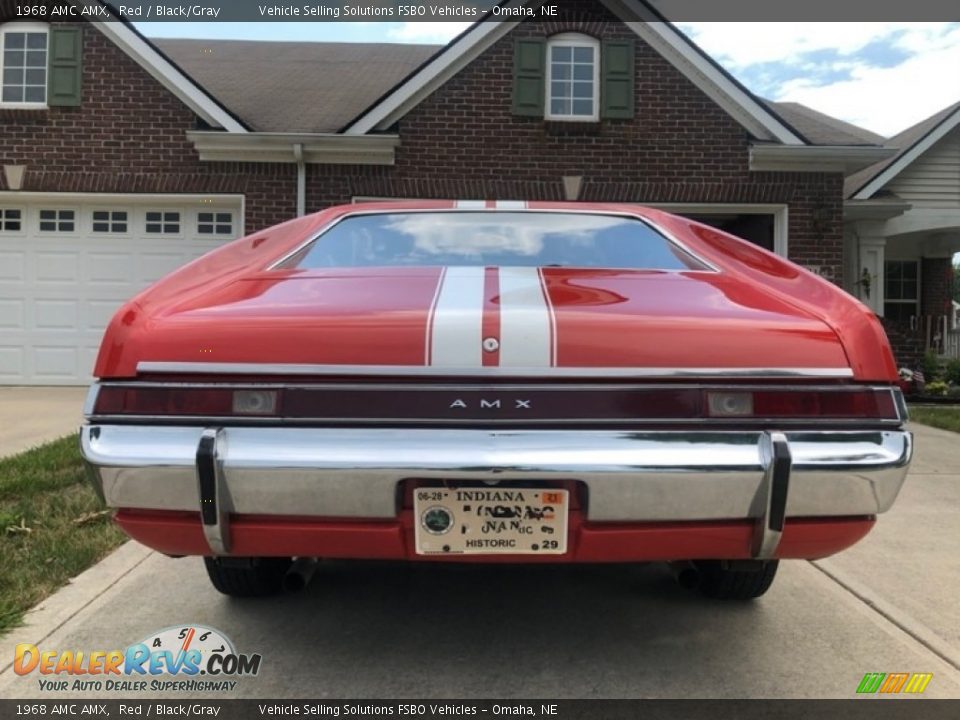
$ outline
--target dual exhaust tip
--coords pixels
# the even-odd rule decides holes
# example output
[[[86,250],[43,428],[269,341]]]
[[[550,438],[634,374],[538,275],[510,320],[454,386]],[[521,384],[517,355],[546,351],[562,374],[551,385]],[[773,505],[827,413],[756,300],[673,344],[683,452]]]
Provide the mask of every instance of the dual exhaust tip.
[[[281,585],[283,591],[289,593],[294,593],[299,592],[305,589],[312,579],[318,567],[318,559],[311,557],[297,557],[287,570],[282,578]]]

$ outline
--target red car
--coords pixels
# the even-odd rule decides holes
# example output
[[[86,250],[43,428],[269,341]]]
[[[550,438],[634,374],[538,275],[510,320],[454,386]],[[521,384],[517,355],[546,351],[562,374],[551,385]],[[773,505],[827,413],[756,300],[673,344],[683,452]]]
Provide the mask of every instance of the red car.
[[[214,587],[230,595],[256,595],[305,584],[316,558],[505,562],[675,562],[681,580],[712,597],[748,599],[770,587],[780,558],[823,558],[859,541],[894,501],[907,473],[912,447],[893,357],[880,324],[865,306],[831,284],[771,253],[715,229],[662,212],[625,205],[498,201],[425,201],[336,207],[244,237],[180,269],[134,298],[117,313],[104,337],[87,406],[81,446],[100,492],[126,534],[169,556],[202,555]]]

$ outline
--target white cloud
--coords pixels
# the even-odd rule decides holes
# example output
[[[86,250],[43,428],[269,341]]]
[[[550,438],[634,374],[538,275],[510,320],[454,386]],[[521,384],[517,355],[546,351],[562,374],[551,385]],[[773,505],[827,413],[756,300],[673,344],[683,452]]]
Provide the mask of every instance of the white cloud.
[[[960,98],[960,27],[945,23],[688,23],[681,26],[703,48],[735,75],[741,76],[749,67],[772,62],[772,76],[778,76],[777,65],[787,69],[814,70],[803,58],[804,53],[831,50],[849,58],[834,62],[830,69],[849,72],[850,78],[826,84],[812,76],[781,82],[772,93],[773,99],[795,101],[887,136],[892,135],[918,122]],[[876,67],[854,56],[858,51],[875,42],[885,42],[908,57],[892,67]]]
[[[391,27],[387,32],[389,38],[400,42],[429,44],[436,43],[442,44],[446,43],[470,26],[471,22],[404,22]]]

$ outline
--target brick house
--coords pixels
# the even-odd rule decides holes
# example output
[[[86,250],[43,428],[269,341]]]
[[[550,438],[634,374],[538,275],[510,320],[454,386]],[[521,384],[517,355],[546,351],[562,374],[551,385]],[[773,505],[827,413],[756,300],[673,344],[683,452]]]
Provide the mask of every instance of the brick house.
[[[127,23],[12,23],[14,2],[0,0],[0,40],[5,50],[0,108],[0,384],[77,384],[87,381],[103,328],[120,302],[176,266],[230,239],[305,212],[366,198],[474,198],[608,200],[661,206],[717,225],[792,259],[855,291],[844,179],[897,156],[879,137],[797,105],[767,103],[755,97],[668,23],[625,21],[601,0],[565,2],[559,19],[478,23],[444,47],[394,45],[176,40],[150,42]],[[633,12],[643,14],[644,5],[628,0]]]

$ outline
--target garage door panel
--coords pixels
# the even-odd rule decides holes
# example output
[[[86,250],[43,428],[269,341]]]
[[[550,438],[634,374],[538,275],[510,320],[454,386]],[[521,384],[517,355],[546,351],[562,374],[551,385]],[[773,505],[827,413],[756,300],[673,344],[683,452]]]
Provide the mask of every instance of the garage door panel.
[[[0,330],[17,331],[24,329],[25,309],[25,302],[21,300],[9,299],[0,300]]]
[[[78,252],[60,251],[38,252],[34,254],[32,265],[32,280],[37,283],[76,283],[79,279],[79,256]]]
[[[158,252],[145,254],[140,258],[138,276],[145,284],[151,284],[159,280],[166,275],[187,263],[193,257],[181,249],[163,253]]]
[[[204,198],[169,200],[146,196],[103,196],[97,201],[52,196],[41,199],[16,199],[25,219],[17,232],[0,232],[0,384],[83,384],[89,381],[104,330],[123,303],[154,282],[193,259],[234,239],[234,235],[200,235],[199,212],[211,212]],[[61,212],[65,208],[71,210],[73,223],[53,231],[40,229],[40,210]],[[123,233],[94,227],[93,212],[126,213]],[[217,208],[232,213],[232,230],[242,232],[240,199],[219,198]],[[162,220],[159,232],[146,213],[157,209],[176,214]],[[107,220],[107,229],[121,221]]]
[[[78,348],[73,346],[53,345],[35,345],[32,349],[32,364],[36,379],[68,379],[75,378],[78,373]]]
[[[85,258],[85,277],[87,282],[93,285],[109,284],[130,285],[132,280],[131,273],[132,269],[131,264],[132,257],[130,252],[124,253],[110,253],[88,252]]]
[[[0,282],[21,284],[25,281],[24,272],[26,258],[24,252],[0,250]]]
[[[78,307],[79,303],[75,300],[64,299],[38,298],[33,302],[33,328],[38,331],[53,330],[71,330],[77,328],[79,318]]]
[[[0,379],[8,381],[17,381],[25,375],[24,358],[24,348],[10,345],[0,345]]]

